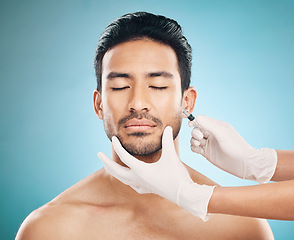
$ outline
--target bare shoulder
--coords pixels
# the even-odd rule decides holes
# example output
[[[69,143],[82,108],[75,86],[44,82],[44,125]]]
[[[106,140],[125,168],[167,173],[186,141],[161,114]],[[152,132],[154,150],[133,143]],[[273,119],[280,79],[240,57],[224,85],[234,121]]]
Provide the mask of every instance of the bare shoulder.
[[[214,214],[208,222],[212,229],[219,233],[225,239],[245,239],[266,240],[270,240],[274,239],[271,229],[268,223],[265,219],[260,219],[245,217],[236,216],[219,214]]]
[[[216,239],[220,239],[218,233],[221,233],[221,236],[224,236],[224,239],[258,239],[263,240],[274,239],[271,229],[268,223],[265,219],[261,219],[246,217],[237,216],[220,214],[212,214],[211,219],[203,224],[203,227],[208,229],[214,229],[214,231],[209,233],[212,234],[217,233]],[[186,165],[188,171],[192,179],[199,184],[211,185],[212,186],[214,185],[219,186],[219,185],[204,175],[200,173]]]
[[[73,208],[70,208],[66,206],[57,206],[49,203],[32,212],[25,220],[22,224],[19,230],[17,235],[16,240],[29,240],[42,239],[46,240],[57,239],[67,239],[66,234],[69,230],[65,228],[68,224],[72,225],[73,220],[71,217]]]
[[[91,199],[91,185],[93,181],[97,181],[97,176],[100,178],[99,174],[93,174],[74,185],[58,196],[50,202],[32,212],[23,222],[16,236],[16,240],[35,240],[40,239],[44,240],[61,239],[65,240],[70,239],[72,240],[77,239],[82,239],[81,236],[85,236],[86,225],[93,219],[94,212],[95,214],[95,221],[98,222],[103,219],[99,213],[99,209],[104,209],[99,204],[99,196],[95,199]],[[98,204],[93,204],[94,200],[98,202]],[[99,183],[96,182],[99,189]]]

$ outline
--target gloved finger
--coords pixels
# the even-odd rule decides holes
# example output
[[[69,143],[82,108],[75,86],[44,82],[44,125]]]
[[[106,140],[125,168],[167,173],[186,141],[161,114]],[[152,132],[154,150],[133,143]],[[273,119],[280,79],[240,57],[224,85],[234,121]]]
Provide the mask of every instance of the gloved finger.
[[[198,127],[199,129],[199,125],[196,120],[192,121],[189,121],[188,123],[189,127]]]
[[[211,130],[212,132],[214,128],[214,127],[217,123],[218,120],[213,119],[209,117],[205,116],[204,116],[199,115],[195,117],[195,119],[198,123],[204,138],[208,138]]]
[[[107,172],[109,174],[124,184],[129,186],[133,188],[134,185],[134,181],[130,179],[127,179],[121,176],[116,174],[113,170],[114,169],[109,168],[106,166],[105,165],[105,169]]]
[[[118,179],[119,178],[120,178],[119,180],[123,178],[126,179],[130,179],[132,178],[132,174],[130,170],[130,169],[127,168],[122,166],[115,162],[111,159],[105,154],[101,152],[100,151],[97,155],[100,160],[104,163],[107,171],[113,176]]]
[[[147,184],[146,186],[142,184],[139,183],[139,181],[135,182],[130,183],[132,184],[126,184],[128,185],[138,193],[141,194],[150,193]]]
[[[105,168],[108,173],[124,184],[129,186],[133,188],[133,189],[137,188],[141,188],[144,189],[140,186],[136,186],[138,185],[137,182],[138,182],[137,177],[133,175],[132,177],[125,178],[119,175],[112,170],[114,169],[109,168],[106,164]],[[143,191],[142,189],[141,191]],[[147,193],[147,190],[146,191]]]
[[[209,131],[208,131],[201,127],[198,123],[196,124],[195,125],[196,119],[193,121],[189,121],[188,123],[190,127],[194,127],[194,129],[192,131],[195,129],[199,129],[197,130],[201,133],[198,134],[201,134],[200,136],[201,137],[201,135],[204,136],[202,137],[208,138],[209,134]]]
[[[194,138],[191,138],[190,142],[191,144],[192,145],[196,147],[200,146],[200,141]]]
[[[194,127],[194,123],[191,121],[189,121],[188,124],[189,127]]]
[[[146,188],[139,186],[131,186],[137,193],[142,194],[150,193],[151,192],[147,189],[149,188]]]
[[[169,126],[167,126],[164,130],[162,138],[162,156],[164,156],[169,153],[173,150],[175,149],[173,139],[173,135],[172,128]],[[163,159],[167,159],[164,157],[160,158]]]
[[[143,162],[142,162],[128,153],[122,146],[119,140],[116,136],[113,136],[112,139],[112,144],[115,151],[118,155],[121,161],[131,168],[132,169],[133,169],[136,171],[145,166],[147,164]]]
[[[196,146],[192,146],[191,144],[191,150],[196,153],[203,155],[204,153],[204,149],[203,148],[199,146],[198,147]]]
[[[218,120],[211,118],[207,116],[201,116],[199,115],[195,117],[196,121],[199,123],[200,127],[209,132],[211,132],[215,135],[219,133],[221,134],[223,131],[223,129],[231,128],[233,127],[229,124],[223,121]]]
[[[203,137],[207,139],[208,138],[210,134],[209,131],[203,129],[202,131],[203,135]]]
[[[216,125],[216,120],[207,116],[202,115],[199,115],[195,116],[195,118],[198,123],[203,129],[207,130],[211,130],[210,127]]]
[[[141,194],[150,192],[147,187],[145,188],[142,186],[138,185],[138,178],[136,174],[128,168],[122,166],[113,161],[112,159],[108,158],[108,156],[103,153],[97,153],[98,157],[104,162],[106,171],[121,182],[131,187],[136,191]]]
[[[198,140],[201,140],[203,138],[203,134],[199,128],[194,128],[191,133],[192,137]]]
[[[200,146],[202,147],[206,145],[207,143],[207,139],[204,138],[200,140]]]

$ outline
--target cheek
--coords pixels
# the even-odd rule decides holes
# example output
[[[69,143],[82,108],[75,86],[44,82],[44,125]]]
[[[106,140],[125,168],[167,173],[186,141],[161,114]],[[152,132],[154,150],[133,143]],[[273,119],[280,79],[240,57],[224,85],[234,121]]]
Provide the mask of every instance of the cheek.
[[[181,92],[177,92],[175,91],[168,94],[163,94],[160,96],[154,97],[152,101],[153,101],[153,106],[156,110],[156,111],[160,116],[163,122],[168,122],[173,118],[178,117],[179,114],[181,117]]]
[[[113,102],[109,97],[107,93],[103,93],[105,94],[102,94],[102,98],[103,114],[103,120],[106,124],[107,121],[107,125],[112,125],[112,124],[114,121],[114,115],[115,111],[114,106],[115,106]]]
[[[127,91],[123,92],[115,93],[117,92],[112,92],[110,89],[106,90],[104,95],[102,95],[102,103],[110,109],[124,109],[127,104],[129,97],[129,95]]]
[[[111,128],[117,128],[115,127],[122,116],[124,116],[125,112],[124,113],[125,105],[125,98],[118,97],[114,95],[110,94],[107,94],[107,91],[106,94],[102,95],[103,115],[103,120],[106,121],[108,126],[112,125],[113,127]]]

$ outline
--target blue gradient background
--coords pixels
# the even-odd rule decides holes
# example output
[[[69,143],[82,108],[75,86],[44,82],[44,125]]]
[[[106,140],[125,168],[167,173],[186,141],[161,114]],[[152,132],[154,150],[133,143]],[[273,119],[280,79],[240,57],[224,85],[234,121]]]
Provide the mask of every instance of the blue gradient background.
[[[95,154],[100,151],[110,154],[109,142],[104,132],[102,123],[94,114],[92,103],[92,93],[95,86],[95,78],[93,66],[93,56],[99,36],[109,22],[125,13],[142,10],[164,15],[176,19],[182,26],[185,34],[193,48],[192,85],[196,87],[198,92],[195,114],[204,114],[231,123],[253,147],[270,147],[278,149],[294,149],[293,109],[294,97],[294,67],[294,1],[279,0],[220,1],[187,1],[164,1],[152,0],[141,2],[137,0],[109,1],[56,1],[39,1],[1,0],[0,7],[1,42],[0,47],[1,108],[0,205],[0,239],[13,239],[21,223],[30,212],[44,204],[69,187],[103,166]],[[253,184],[239,179],[223,172],[189,150],[190,130],[184,120],[181,136],[180,148],[182,159],[189,165],[224,186],[231,186]],[[276,239],[292,239],[294,234],[294,222],[280,221],[269,221]]]

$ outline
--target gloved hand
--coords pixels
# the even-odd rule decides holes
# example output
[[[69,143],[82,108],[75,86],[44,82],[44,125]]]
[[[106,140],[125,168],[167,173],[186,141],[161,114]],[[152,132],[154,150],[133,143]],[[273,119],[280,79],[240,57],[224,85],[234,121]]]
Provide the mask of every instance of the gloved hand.
[[[122,162],[126,164],[129,168],[120,165],[109,158],[103,153],[98,153],[98,157],[104,162],[106,170],[113,176],[125,184],[130,186],[139,193],[154,193],[173,202],[204,220],[208,220],[207,209],[209,201],[213,192],[214,186],[201,185],[194,183],[176,152],[173,141],[172,131],[172,127],[166,127],[162,137],[162,154],[160,159],[154,163],[146,163],[137,159],[128,153],[121,145],[117,137],[112,137],[112,146]]]
[[[225,171],[243,179],[252,180],[262,183],[268,182],[272,177],[275,171],[277,163],[277,154],[275,150],[267,148],[257,149],[250,146],[230,124],[205,116],[196,116],[195,119],[199,126],[195,125],[193,122],[189,122],[189,126],[195,126],[192,131],[191,146],[191,150],[202,155],[213,164]]]

